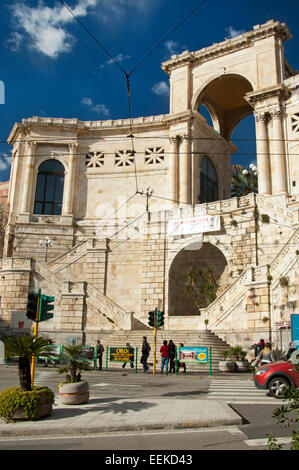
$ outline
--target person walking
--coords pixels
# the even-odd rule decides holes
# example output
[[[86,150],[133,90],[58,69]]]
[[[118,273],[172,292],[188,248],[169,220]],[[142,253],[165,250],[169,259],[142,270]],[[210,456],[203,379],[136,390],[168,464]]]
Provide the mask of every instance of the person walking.
[[[101,340],[97,340],[96,345],[96,352],[99,366],[98,370],[102,370],[102,359],[104,351],[104,348],[100,341]]]
[[[260,361],[261,366],[268,364],[272,362],[275,362],[275,360],[273,352],[271,348],[271,344],[268,342],[264,344],[266,345],[265,346],[260,353],[255,363],[256,366]]]
[[[128,341],[126,344],[126,348],[130,350],[131,349],[133,349],[129,343]],[[130,365],[131,369],[134,368],[134,362],[132,361],[131,360]],[[122,364],[122,368],[125,368],[126,367],[127,361]]]
[[[255,349],[255,357],[257,358],[260,354],[263,349],[264,349],[265,345],[264,339],[260,339],[260,340]]]
[[[183,373],[186,373],[186,364],[183,362],[179,362],[178,360],[177,367],[177,372],[179,372],[180,367],[183,367],[184,371],[183,369]],[[183,343],[179,343],[179,347],[184,347],[184,344]]]
[[[149,368],[149,367],[147,363],[147,360],[150,353],[151,348],[148,342],[147,341],[147,337],[145,336],[143,336],[142,351],[142,355],[140,361],[142,363],[145,373]]]
[[[168,371],[169,353],[169,347],[167,344],[167,340],[165,340],[164,339],[163,344],[160,349],[161,359],[161,374],[163,374],[163,371],[165,365],[165,369],[166,375],[168,375]]]
[[[174,374],[175,372],[175,362],[176,350],[176,346],[172,340],[173,339],[170,339],[168,344],[169,348],[169,373],[173,372]]]
[[[291,341],[289,344],[289,348],[287,354],[287,360],[290,359],[291,356],[294,351],[296,351],[296,345],[295,341]]]

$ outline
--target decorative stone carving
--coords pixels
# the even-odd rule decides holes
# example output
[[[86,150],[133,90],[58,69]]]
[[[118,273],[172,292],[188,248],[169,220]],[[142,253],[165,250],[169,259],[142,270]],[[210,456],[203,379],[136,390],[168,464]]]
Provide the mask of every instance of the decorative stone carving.
[[[149,165],[158,164],[164,163],[164,148],[162,147],[152,147],[150,148],[146,148],[145,151],[145,164]]]
[[[134,154],[132,151],[122,150],[120,151],[118,151],[115,155],[115,166],[120,167],[134,166]]]
[[[292,130],[293,132],[298,134],[299,132],[299,113],[297,113],[291,116],[291,124]]]
[[[85,166],[88,168],[100,168],[104,166],[104,161],[105,157],[103,153],[101,152],[91,152],[87,154],[85,160]]]

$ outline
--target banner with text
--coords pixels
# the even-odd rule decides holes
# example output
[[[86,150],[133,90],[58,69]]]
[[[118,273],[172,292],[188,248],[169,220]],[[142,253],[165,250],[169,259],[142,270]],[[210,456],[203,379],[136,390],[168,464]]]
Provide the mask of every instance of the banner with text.
[[[177,236],[191,234],[195,234],[214,231],[219,231],[221,227],[219,215],[206,215],[204,216],[199,216],[190,218],[169,220],[168,225],[168,236]]]

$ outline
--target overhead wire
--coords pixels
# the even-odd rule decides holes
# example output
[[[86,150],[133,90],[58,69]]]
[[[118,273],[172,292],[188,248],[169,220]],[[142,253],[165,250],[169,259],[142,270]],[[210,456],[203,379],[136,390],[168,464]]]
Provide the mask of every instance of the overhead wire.
[[[132,152],[135,153],[134,144],[133,126],[133,122],[131,102],[131,92],[130,78],[137,68],[139,68],[160,46],[162,44],[175,32],[193,16],[208,0],[203,0],[182,20],[163,37],[133,68],[129,73],[121,66],[117,60],[106,48],[74,13],[68,5],[62,0],[59,0],[62,4],[70,13],[77,22],[96,43],[101,49],[118,68],[124,74],[126,81],[128,100],[128,106],[130,125],[130,135],[128,136],[131,140]],[[136,162],[134,158],[135,180],[136,190],[138,193],[138,182]]]

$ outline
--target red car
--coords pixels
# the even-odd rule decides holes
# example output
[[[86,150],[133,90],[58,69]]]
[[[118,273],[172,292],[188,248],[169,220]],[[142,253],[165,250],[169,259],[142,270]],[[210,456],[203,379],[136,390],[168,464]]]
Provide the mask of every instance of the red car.
[[[295,365],[288,361],[279,361],[265,365],[264,365],[254,373],[253,379],[255,384],[258,389],[268,389],[271,395],[276,398],[281,398],[284,389],[290,386],[294,388],[299,388],[299,373],[295,369]]]

